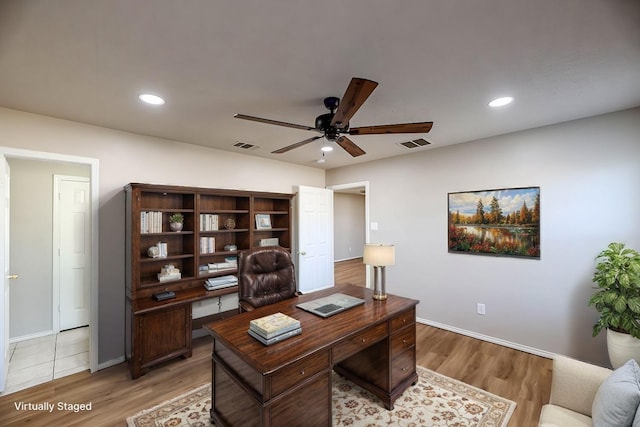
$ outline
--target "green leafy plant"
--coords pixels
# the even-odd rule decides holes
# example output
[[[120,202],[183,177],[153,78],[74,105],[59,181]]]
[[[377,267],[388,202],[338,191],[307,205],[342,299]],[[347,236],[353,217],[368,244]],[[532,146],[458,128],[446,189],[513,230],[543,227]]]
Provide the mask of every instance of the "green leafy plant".
[[[590,297],[589,306],[594,306],[600,314],[599,320],[593,327],[593,336],[598,335],[602,329],[608,328],[618,332],[627,333],[640,340],[640,255],[636,250],[625,248],[625,244],[613,242],[595,258],[598,263],[592,281],[597,284],[597,292]]]
[[[169,221],[172,223],[183,223],[184,219],[184,218],[183,214],[179,213],[175,213],[171,215],[170,214]]]

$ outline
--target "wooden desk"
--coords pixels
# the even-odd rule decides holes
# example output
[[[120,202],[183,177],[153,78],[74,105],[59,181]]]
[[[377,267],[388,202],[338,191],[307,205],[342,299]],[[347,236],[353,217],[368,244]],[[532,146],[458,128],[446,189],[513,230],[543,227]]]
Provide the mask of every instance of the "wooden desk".
[[[371,290],[361,287],[346,285],[308,294],[205,325],[214,338],[212,358],[212,421],[219,426],[330,426],[332,422],[332,400],[331,369],[381,398],[386,409],[392,409],[394,402],[407,387],[417,381],[415,347],[415,307],[419,301],[392,295],[385,301],[373,301]],[[249,321],[278,311],[301,321],[302,334],[270,346],[264,346],[248,334]],[[294,307],[299,303],[338,292],[365,299],[365,304],[325,319]]]

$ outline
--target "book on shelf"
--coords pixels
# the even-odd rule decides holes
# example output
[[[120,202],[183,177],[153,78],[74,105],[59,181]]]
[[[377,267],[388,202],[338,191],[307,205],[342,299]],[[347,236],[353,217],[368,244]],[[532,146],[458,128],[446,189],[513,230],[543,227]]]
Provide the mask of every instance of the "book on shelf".
[[[208,268],[210,272],[214,272],[228,270],[232,270],[237,269],[237,261],[235,262],[226,261],[224,262],[214,263],[210,263],[208,264]]]
[[[213,237],[201,237],[200,240],[200,253],[202,254],[206,254],[215,253],[215,238]]]
[[[167,265],[161,268],[161,272],[157,274],[158,280],[160,282],[165,282],[170,281],[177,280],[181,279],[181,273],[179,269],[172,265]]]
[[[157,245],[158,250],[159,254],[158,257],[161,258],[166,258],[168,255],[168,247],[166,242],[158,242]]]
[[[259,244],[259,246],[263,247],[270,246],[279,246],[279,238],[275,237],[277,238],[270,238],[260,239]]]
[[[249,329],[251,330],[265,339],[269,339],[290,331],[301,327],[300,321],[282,313],[278,312],[278,313],[273,314],[256,319],[250,321]]]
[[[162,233],[162,212],[156,211],[141,211],[140,226],[140,230],[141,234],[154,233]]]
[[[237,285],[238,281],[237,277],[232,275],[223,276],[207,279],[204,283],[204,285],[207,290],[212,290],[221,289]]]
[[[282,333],[271,338],[265,338],[258,333],[251,329],[248,330],[248,334],[263,344],[268,346],[273,344],[287,339],[297,335],[301,334],[302,328],[298,327],[298,328]]]
[[[218,222],[218,214],[200,214],[200,231],[216,231],[219,229]]]

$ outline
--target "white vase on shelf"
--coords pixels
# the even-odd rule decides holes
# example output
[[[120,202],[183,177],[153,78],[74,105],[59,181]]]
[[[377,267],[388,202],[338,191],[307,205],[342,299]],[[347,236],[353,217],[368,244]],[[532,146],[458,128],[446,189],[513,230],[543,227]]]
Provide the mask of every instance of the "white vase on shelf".
[[[175,232],[177,232],[181,231],[183,227],[183,223],[177,222],[171,222],[170,225],[170,229]]]

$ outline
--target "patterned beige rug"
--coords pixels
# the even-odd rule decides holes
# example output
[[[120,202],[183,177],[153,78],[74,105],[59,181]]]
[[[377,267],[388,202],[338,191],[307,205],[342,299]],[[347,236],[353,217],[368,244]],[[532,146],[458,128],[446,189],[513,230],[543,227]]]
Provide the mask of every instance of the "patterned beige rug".
[[[333,373],[333,426],[367,427],[384,426],[417,426],[506,427],[515,408],[516,403],[421,367],[417,367],[419,378],[417,385],[408,388],[395,403],[393,412],[386,410],[375,396]],[[176,398],[127,418],[128,427],[185,426],[210,426],[209,411],[211,406],[210,385],[208,384]]]

